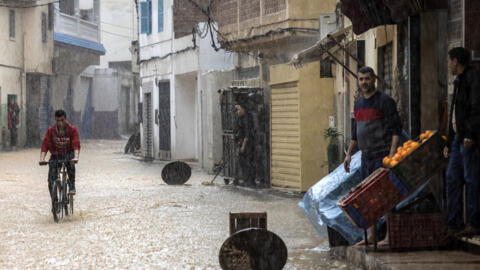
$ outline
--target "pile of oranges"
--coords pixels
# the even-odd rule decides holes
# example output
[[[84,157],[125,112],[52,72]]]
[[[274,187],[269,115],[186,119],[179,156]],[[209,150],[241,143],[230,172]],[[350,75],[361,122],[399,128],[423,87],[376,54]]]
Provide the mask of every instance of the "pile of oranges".
[[[392,158],[388,157],[388,156],[383,159],[383,164],[387,167],[393,167],[399,163],[402,160],[416,149],[419,147],[420,143],[415,141],[410,140],[402,144],[404,145],[397,148],[397,152],[395,154]]]
[[[427,140],[434,135],[434,131],[428,130],[426,131],[420,135],[420,139],[417,143],[417,141],[410,140],[406,142],[401,146],[397,148],[397,151],[393,157],[391,158],[387,156],[383,158],[383,165],[390,168],[395,166],[402,160],[419,147],[421,143],[423,143]]]
[[[433,136],[434,132],[430,130],[425,131],[424,133],[420,134],[420,141],[423,143],[432,136]]]

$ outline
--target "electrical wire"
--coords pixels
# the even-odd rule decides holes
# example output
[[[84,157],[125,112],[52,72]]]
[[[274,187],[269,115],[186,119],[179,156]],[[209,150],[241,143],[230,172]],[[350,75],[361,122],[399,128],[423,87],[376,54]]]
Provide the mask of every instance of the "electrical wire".
[[[119,25],[113,24],[103,21],[101,21],[101,23],[112,26],[116,27],[123,28],[131,30],[133,30],[133,28]]]
[[[108,34],[113,35],[120,37],[126,38],[130,40],[134,40],[134,37],[131,37],[115,33],[103,30],[100,29],[100,31]]]
[[[15,5],[4,3],[0,3],[0,7],[15,8],[29,8],[45,6],[52,4],[57,3],[64,1],[65,0],[55,0],[57,1],[52,1],[47,3],[31,5],[26,6],[22,6],[22,4]]]

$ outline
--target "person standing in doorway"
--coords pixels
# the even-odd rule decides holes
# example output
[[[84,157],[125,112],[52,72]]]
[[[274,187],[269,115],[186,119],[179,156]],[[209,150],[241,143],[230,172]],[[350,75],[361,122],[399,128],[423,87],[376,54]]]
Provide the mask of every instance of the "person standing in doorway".
[[[402,124],[397,109],[396,103],[391,97],[380,91],[375,87],[375,74],[373,69],[369,67],[362,67],[358,73],[358,81],[361,92],[357,97],[354,106],[354,120],[352,123],[352,136],[348,151],[344,161],[344,168],[346,172],[350,172],[350,164],[352,155],[359,149],[362,151],[361,162],[361,176],[363,180],[376,170],[382,166],[382,159],[386,156],[394,157],[402,132]],[[373,227],[371,227],[368,240],[371,244],[375,236]],[[388,245],[387,238],[378,245]],[[362,240],[357,245],[365,244]]]
[[[19,124],[19,117],[20,109],[18,105],[13,97],[10,101],[8,108],[8,128],[10,132],[10,144],[12,151],[16,151],[18,132],[17,133],[17,128]]]
[[[245,104],[238,101],[235,106],[237,113],[238,118],[237,125],[237,137],[239,148],[239,163],[243,184],[248,187],[256,187],[255,178],[256,173],[256,169],[254,163],[254,134],[253,121],[252,117],[248,112]]]
[[[470,54],[465,48],[457,47],[448,51],[448,67],[451,74],[457,76],[454,82],[454,91],[449,116],[449,131],[446,145],[444,149],[444,156],[449,159],[446,175],[446,183],[449,236],[468,236],[480,234],[480,210],[479,206],[480,188],[480,72],[469,65]],[[466,204],[467,214],[465,227],[463,215],[463,191],[464,185],[466,192]]]

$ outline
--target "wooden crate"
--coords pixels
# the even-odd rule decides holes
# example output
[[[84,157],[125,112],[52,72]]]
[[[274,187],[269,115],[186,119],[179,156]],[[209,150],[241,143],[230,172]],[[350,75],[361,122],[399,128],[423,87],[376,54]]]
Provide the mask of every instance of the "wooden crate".
[[[231,235],[241,230],[253,227],[256,228],[267,229],[267,212],[231,212],[229,213],[230,235]]]
[[[435,134],[423,143],[414,151],[403,160],[398,163],[395,167],[391,168],[393,173],[404,185],[410,193],[413,192],[430,178],[436,174],[442,172],[443,167],[445,164],[446,160],[443,156],[443,149],[445,142],[440,136],[439,132],[435,132]]]
[[[389,242],[390,248],[395,249],[426,248],[438,248],[446,245],[447,233],[447,218],[442,214],[432,213],[428,214],[412,213],[401,213],[399,214],[393,214],[387,217],[387,225],[389,233]]]
[[[373,225],[383,216],[390,211],[407,196],[407,191],[403,185],[396,178],[392,177],[389,169],[383,168],[379,168],[358,185],[357,187],[342,198],[337,204],[344,212],[349,219],[359,228],[367,229]]]

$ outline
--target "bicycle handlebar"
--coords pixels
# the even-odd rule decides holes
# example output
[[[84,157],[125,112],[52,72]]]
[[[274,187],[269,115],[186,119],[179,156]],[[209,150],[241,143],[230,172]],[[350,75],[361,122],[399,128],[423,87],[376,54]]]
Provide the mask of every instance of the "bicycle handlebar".
[[[78,163],[78,160],[51,160],[47,161],[41,161],[40,160],[39,165],[42,166],[46,165],[50,163],[54,164],[52,163],[59,165],[57,164],[70,163],[76,163],[74,164]]]

